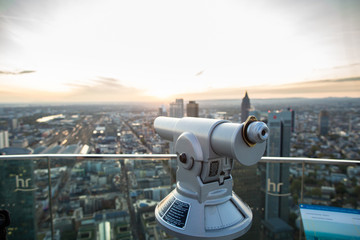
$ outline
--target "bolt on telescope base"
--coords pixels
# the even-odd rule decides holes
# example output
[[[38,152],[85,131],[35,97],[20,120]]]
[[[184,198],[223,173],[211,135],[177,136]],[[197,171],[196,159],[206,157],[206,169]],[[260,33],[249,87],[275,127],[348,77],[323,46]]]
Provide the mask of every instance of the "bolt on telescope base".
[[[156,219],[162,229],[170,235],[183,239],[195,240],[206,239],[233,239],[241,236],[247,232],[251,226],[253,216],[249,206],[245,203],[233,192],[232,195],[220,199],[208,200],[202,203],[196,199],[185,196],[175,189],[164,199],[158,204],[155,210]]]

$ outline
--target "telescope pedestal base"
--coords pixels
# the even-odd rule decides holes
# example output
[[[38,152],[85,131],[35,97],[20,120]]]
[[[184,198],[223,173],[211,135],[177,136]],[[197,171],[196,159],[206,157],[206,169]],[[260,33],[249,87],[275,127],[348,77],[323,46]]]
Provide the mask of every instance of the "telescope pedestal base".
[[[183,239],[233,239],[241,236],[247,232],[250,229],[252,221],[252,213],[248,205],[244,203],[233,191],[231,196],[227,196],[222,198],[206,201],[201,203],[196,199],[185,196],[181,194],[175,189],[164,199],[158,204],[155,210],[156,219],[162,229],[170,235]]]

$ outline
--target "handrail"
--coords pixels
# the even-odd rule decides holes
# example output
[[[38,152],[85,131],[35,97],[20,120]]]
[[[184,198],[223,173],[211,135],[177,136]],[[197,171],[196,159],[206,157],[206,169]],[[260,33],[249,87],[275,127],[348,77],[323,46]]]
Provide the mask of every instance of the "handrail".
[[[155,159],[160,160],[167,160],[170,158],[175,158],[178,156],[175,154],[30,154],[26,155],[0,155],[0,160],[3,158],[7,159],[16,160],[30,159],[49,158],[53,158],[74,159],[74,158],[81,159],[109,159],[113,158],[120,159],[118,158],[125,159],[135,159],[133,158],[140,160],[144,159],[144,160],[157,158]]]
[[[152,159],[161,160],[167,160],[172,159],[178,156],[175,154],[29,154],[27,155],[0,155],[0,160],[4,159],[15,160],[33,159],[46,158],[50,158],[77,159],[110,159],[114,158],[119,159],[119,158],[124,159],[150,160]],[[299,157],[262,157],[260,161],[262,163],[304,163],[327,164],[360,164],[360,160],[338,159],[315,158]]]
[[[261,161],[260,162],[282,163],[304,163],[323,164],[360,164],[360,160],[339,159],[334,159],[316,158],[296,157],[262,157]]]

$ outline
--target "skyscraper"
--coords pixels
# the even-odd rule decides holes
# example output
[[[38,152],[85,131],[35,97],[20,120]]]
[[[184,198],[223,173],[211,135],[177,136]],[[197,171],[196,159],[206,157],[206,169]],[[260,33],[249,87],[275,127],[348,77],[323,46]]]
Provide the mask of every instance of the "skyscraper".
[[[11,130],[15,130],[18,126],[18,120],[15,118],[13,119],[8,120],[10,121]]]
[[[199,117],[199,104],[198,104],[194,101],[188,101],[190,102],[186,105],[187,117]]]
[[[270,133],[268,141],[267,150],[267,156],[278,156],[283,157],[290,156],[290,140],[291,136],[292,118],[293,116],[291,111],[278,111],[274,112],[268,112],[268,126],[270,129]]]
[[[159,106],[158,112],[158,116],[167,116],[167,114],[166,109],[164,105],[163,104],[160,108]]]
[[[292,116],[291,123],[291,132],[295,132],[295,111],[293,109],[289,108],[288,109],[291,113],[291,118]]]
[[[258,230],[261,226],[261,221],[263,202],[261,190],[261,178],[258,172],[258,164],[250,166],[241,166],[236,162],[233,167],[232,174],[234,176],[238,176],[234,180],[234,185],[233,189],[244,201],[248,203],[252,210],[253,216],[252,228],[244,236],[240,237],[245,240],[256,239],[260,239],[260,233]],[[250,112],[250,101],[247,92],[246,92],[241,105],[241,122],[245,122],[248,117]],[[254,112],[254,115],[259,115],[257,116],[260,120],[259,113]]]
[[[184,117],[184,106],[183,99],[176,99],[176,101],[171,103],[170,104],[170,109],[169,116],[171,117],[180,118]]]
[[[36,234],[35,193],[37,189],[34,180],[34,164],[32,160],[2,160],[0,163],[0,206],[1,208],[9,211],[11,220],[11,224],[8,228],[8,240],[27,239],[36,239]]]
[[[286,230],[285,234],[289,234],[291,232],[291,228],[287,223],[289,219],[289,198],[290,194],[289,183],[289,164],[281,163],[266,163],[266,172],[264,181],[265,205],[264,224],[266,231],[272,232],[275,230],[270,227],[275,223],[283,225]],[[292,121],[293,116],[291,111],[283,111],[269,112],[268,117],[268,126],[270,130],[269,138],[267,144],[267,156],[276,156],[283,157],[290,156],[290,144]]]
[[[319,121],[318,133],[320,136],[324,136],[328,135],[329,127],[329,113],[325,110],[321,110],[319,114]]]
[[[9,147],[9,140],[8,131],[0,131],[0,150],[1,148],[5,148]]]
[[[184,117],[184,108],[183,99],[176,99],[176,101],[171,103],[170,104],[169,117],[181,118]],[[176,159],[172,159],[171,161],[170,159],[170,167],[174,169],[176,169],[177,165],[177,163]],[[174,148],[174,144],[175,143],[171,142],[169,144],[169,152],[171,153],[175,153]]]
[[[249,115],[250,105],[250,100],[248,96],[247,92],[247,90],[243,99],[242,98],[241,111],[241,122],[245,122]]]

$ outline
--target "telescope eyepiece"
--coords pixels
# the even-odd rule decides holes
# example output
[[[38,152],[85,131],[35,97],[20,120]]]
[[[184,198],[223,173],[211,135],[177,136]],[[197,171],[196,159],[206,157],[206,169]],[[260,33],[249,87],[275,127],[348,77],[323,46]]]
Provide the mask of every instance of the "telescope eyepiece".
[[[267,140],[267,139],[269,135],[269,129],[265,123],[258,121],[254,122],[253,122],[248,126],[247,131],[247,138],[253,143],[261,143]]]

